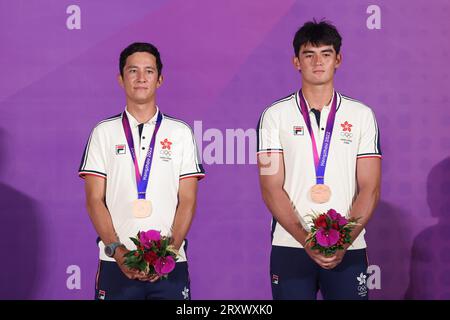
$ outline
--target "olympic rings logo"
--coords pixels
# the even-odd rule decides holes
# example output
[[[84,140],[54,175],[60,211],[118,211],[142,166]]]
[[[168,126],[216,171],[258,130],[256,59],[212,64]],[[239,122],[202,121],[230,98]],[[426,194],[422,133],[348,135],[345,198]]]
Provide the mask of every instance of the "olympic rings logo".
[[[162,156],[169,157],[171,156],[171,151],[166,149],[164,149],[160,151],[160,153]]]
[[[346,138],[347,139],[353,138],[352,137],[352,133],[348,132],[341,132],[341,136]]]
[[[361,285],[357,287],[358,292],[361,293],[367,293],[367,286],[365,285]]]

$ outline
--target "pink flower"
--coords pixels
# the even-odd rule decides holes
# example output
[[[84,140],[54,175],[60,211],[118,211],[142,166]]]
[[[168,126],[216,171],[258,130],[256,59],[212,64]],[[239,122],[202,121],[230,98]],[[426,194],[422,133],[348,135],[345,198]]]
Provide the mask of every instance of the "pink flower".
[[[340,233],[336,230],[332,229],[328,230],[321,229],[317,231],[316,235],[317,243],[323,247],[330,247],[334,245],[339,241],[340,237]]]
[[[338,220],[339,227],[340,226],[342,226],[347,224],[348,222],[348,220],[346,218],[342,217],[341,216]]]
[[[162,276],[167,274],[171,272],[175,267],[175,261],[172,256],[169,256],[165,257],[160,257],[160,258],[156,260],[154,267],[158,275]]]
[[[139,240],[141,243],[145,248],[149,248],[151,247],[150,242],[153,241],[160,241],[161,237],[160,232],[155,230],[150,230],[146,232],[140,232],[139,235]]]
[[[327,214],[330,218],[332,220],[337,222],[339,226],[342,226],[348,223],[348,220],[345,218],[340,214],[333,209],[330,209],[327,213]]]
[[[332,220],[338,220],[339,217],[341,217],[341,215],[333,209],[329,209],[331,210],[328,210],[327,214],[330,218]]]

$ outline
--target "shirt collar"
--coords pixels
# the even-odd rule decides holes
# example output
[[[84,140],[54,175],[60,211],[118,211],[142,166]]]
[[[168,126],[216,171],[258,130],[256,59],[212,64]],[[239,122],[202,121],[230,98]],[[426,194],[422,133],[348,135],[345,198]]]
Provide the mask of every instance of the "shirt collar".
[[[325,110],[329,111],[331,107],[333,101],[334,93],[335,95],[335,91],[333,88],[333,93],[332,98],[327,106],[326,104],[322,109],[322,111]],[[304,97],[303,95],[304,101],[305,101],[309,112],[311,112],[311,109],[313,108],[310,107],[308,101]],[[337,100],[338,98],[339,94],[338,96],[337,94]]]
[[[138,126],[140,124],[131,114],[127,109],[127,107],[126,106],[125,111],[129,120],[130,126],[130,127],[134,128]],[[157,105],[156,108],[156,112],[154,116],[148,121],[147,120],[146,124],[156,124],[157,117],[159,112],[159,109]]]

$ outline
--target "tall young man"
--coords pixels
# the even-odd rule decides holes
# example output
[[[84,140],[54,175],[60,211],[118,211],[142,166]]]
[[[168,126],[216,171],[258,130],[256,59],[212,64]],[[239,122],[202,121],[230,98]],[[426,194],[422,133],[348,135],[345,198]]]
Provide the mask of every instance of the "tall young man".
[[[262,196],[273,216],[272,229],[272,246],[270,267],[273,299],[316,299],[319,288],[324,299],[369,299],[365,278],[367,264],[364,228],[370,219],[379,198],[381,174],[381,154],[378,127],[372,110],[360,102],[336,92],[334,88],[334,76],[342,61],[341,48],[341,37],[335,27],[328,22],[306,22],[296,33],[293,43],[295,55],[293,59],[294,68],[300,72],[302,83],[301,90],[275,102],[262,113],[258,126],[258,158]],[[327,211],[333,209],[348,217],[358,218],[359,225],[352,231],[352,243],[332,256],[325,256],[315,250],[306,241],[311,224],[310,214]]]
[[[190,293],[185,238],[191,225],[195,210],[197,187],[197,180],[204,176],[204,170],[199,160],[192,131],[186,123],[163,114],[156,104],[156,94],[163,81],[162,72],[162,64],[159,52],[156,47],[148,43],[133,43],[122,51],[120,58],[118,80],[126,95],[126,106],[124,111],[118,115],[99,122],[92,132],[83,155],[78,175],[84,178],[88,213],[99,238],[100,259],[96,285],[96,299],[190,299]],[[136,248],[129,237],[135,237],[139,231],[146,231],[152,229],[160,231],[162,235],[172,236],[174,246],[180,253],[175,269],[169,274],[167,281],[155,276],[150,277],[124,265],[124,254]]]

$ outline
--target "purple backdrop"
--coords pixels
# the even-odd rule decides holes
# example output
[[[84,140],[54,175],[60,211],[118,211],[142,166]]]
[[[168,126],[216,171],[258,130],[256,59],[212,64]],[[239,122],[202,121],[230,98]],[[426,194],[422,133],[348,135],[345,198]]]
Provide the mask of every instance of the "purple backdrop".
[[[343,37],[343,64],[336,76],[336,89],[371,105],[377,116],[382,137],[383,161],[382,199],[367,232],[370,264],[380,266],[382,288],[370,290],[373,299],[450,298],[450,206],[448,194],[450,179],[450,140],[448,129],[450,124],[448,62],[450,44],[448,40],[450,8],[448,1],[359,1],[212,1],[152,0],[105,1],[71,0],[19,1],[0,1],[0,64],[2,75],[0,82],[0,155],[1,247],[3,258],[0,270],[0,298],[55,299],[93,299],[97,256],[96,236],[85,209],[83,183],[76,175],[82,152],[90,131],[97,122],[122,110],[125,102],[123,93],[116,81],[119,52],[132,41],[148,41],[157,45],[163,57],[165,82],[159,92],[158,103],[163,111],[189,122],[202,121],[203,132],[214,127],[225,136],[226,129],[255,128],[259,115],[267,105],[299,88],[301,80],[291,65],[293,34],[302,23],[313,18],[326,18],[336,24]],[[188,238],[193,299],[270,299],[269,261],[271,216],[262,203],[255,164],[250,160],[247,147],[245,164],[204,163],[208,175],[200,184],[197,215]],[[69,30],[65,21],[72,15],[65,10],[75,3],[81,10],[81,29]],[[381,29],[368,29],[367,22],[371,14],[366,11],[371,4],[381,8]],[[205,152],[212,141],[197,130],[198,142]],[[74,277],[81,274],[80,287]]]

